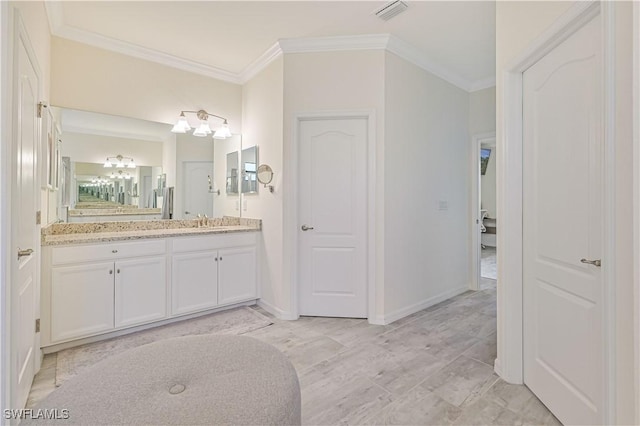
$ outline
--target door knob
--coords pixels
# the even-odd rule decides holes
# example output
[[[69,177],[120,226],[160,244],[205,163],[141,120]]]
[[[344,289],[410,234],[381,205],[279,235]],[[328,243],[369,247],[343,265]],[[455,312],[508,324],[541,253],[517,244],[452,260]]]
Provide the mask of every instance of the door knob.
[[[18,259],[20,259],[22,257],[31,255],[34,251],[33,249],[26,249],[22,250],[18,248]]]
[[[305,224],[304,223],[301,227],[301,230],[304,231],[312,230],[315,228],[311,227],[310,227]]]
[[[590,264],[599,267],[601,267],[601,261],[600,259],[594,260],[589,260],[584,258],[580,260],[582,262],[580,263]]]

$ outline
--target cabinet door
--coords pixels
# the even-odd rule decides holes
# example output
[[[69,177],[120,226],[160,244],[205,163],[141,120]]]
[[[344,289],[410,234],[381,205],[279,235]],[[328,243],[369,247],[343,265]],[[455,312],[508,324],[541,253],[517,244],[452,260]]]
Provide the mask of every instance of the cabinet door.
[[[151,321],[166,317],[166,260],[164,256],[154,257],[115,262],[115,327],[123,327]]]
[[[74,266],[56,267],[52,268],[51,295],[51,341],[56,342],[89,335],[114,329],[114,264],[110,262]]]
[[[225,304],[253,299],[257,298],[256,259],[256,247],[242,247],[244,248],[225,249],[219,251],[219,260],[218,264],[219,270],[219,279],[218,288],[219,304]]]
[[[217,306],[217,252],[213,251],[188,253],[173,256],[172,267],[172,315],[183,314]]]

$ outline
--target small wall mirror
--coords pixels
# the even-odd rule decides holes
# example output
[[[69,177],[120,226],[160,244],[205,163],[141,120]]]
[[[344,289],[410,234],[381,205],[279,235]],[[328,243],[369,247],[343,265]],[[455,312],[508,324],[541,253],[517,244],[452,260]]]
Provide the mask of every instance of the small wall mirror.
[[[238,167],[239,163],[238,158],[238,151],[227,153],[226,158],[226,194],[238,194],[238,176],[239,178]]]
[[[264,185],[265,188],[269,188],[270,192],[274,191],[273,185],[268,185],[271,183],[274,174],[272,169],[268,164],[263,164],[258,167],[257,172],[257,178],[260,183]]]
[[[241,191],[243,194],[254,193],[258,192],[257,170],[258,154],[257,146],[253,146],[242,150],[241,160],[242,164],[242,180]]]

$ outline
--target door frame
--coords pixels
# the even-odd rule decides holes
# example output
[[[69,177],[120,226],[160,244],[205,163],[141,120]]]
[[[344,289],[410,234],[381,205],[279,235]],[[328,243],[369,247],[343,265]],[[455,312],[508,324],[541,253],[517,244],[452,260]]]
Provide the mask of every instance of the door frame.
[[[634,256],[634,302],[635,370],[634,374],[635,392],[635,423],[640,425],[640,5],[637,1],[632,4],[633,10],[633,91],[633,139],[634,161],[633,169],[634,191]]]
[[[480,219],[481,183],[480,167],[479,163],[480,159],[480,150],[482,143],[491,140],[496,141],[496,132],[490,132],[488,133],[476,134],[472,136],[471,143],[471,183],[471,189],[470,215],[471,231],[470,278],[469,289],[475,291],[480,290],[481,260],[481,253],[480,246],[481,242]]]
[[[20,10],[5,2],[0,2],[0,53],[0,106],[0,136],[11,143],[1,143],[0,150],[1,177],[0,188],[7,201],[12,199],[15,174],[13,158],[15,153],[14,104],[14,91],[17,44],[18,40],[22,40],[27,54],[39,78],[36,97],[42,98],[42,74],[25,25]],[[12,208],[10,202],[3,202],[0,207],[0,383],[0,409],[12,408],[14,392],[11,364],[13,359],[13,312],[11,308],[12,293],[11,284],[13,280],[13,263],[10,259],[15,252],[12,246]],[[41,211],[41,199],[39,192],[41,177],[41,169],[38,164],[41,126],[37,126],[35,160],[35,209]],[[35,250],[36,277],[35,288],[38,294],[40,287],[40,249]],[[38,369],[42,353],[39,347],[39,336],[36,332],[35,342],[36,352],[34,356],[34,374]],[[40,308],[36,305],[35,311],[37,316]],[[36,230],[40,233],[40,225]]]
[[[343,119],[367,119],[366,166],[367,192],[367,232],[365,245],[366,251],[367,310],[369,323],[383,324],[376,309],[376,270],[375,266],[376,246],[376,169],[375,110],[345,110],[306,112],[293,114],[293,136],[284,162],[289,175],[285,182],[284,191],[284,251],[285,255],[284,264],[284,272],[290,284],[290,311],[285,319],[299,319],[298,246],[298,232],[299,214],[298,209],[299,179],[300,175],[298,166],[300,126],[303,121]]]
[[[615,116],[615,44],[614,5],[608,2],[589,1],[575,3],[508,65],[501,76],[504,87],[503,121],[497,140],[497,175],[498,215],[501,219],[501,231],[498,235],[498,246],[504,248],[498,252],[498,343],[495,370],[506,382],[523,384],[523,376],[523,210],[523,114],[522,102],[523,74],[527,69],[574,33],[593,18],[599,16],[602,32],[603,86],[604,162],[603,171],[604,186],[603,213],[603,259],[608,260],[603,263],[603,287],[602,292],[603,314],[603,358],[604,362],[603,381],[603,424],[615,424],[615,273],[613,262],[615,258],[615,208],[614,204],[615,176],[614,162],[615,158],[614,134]],[[500,285],[509,282],[508,286]]]
[[[11,274],[9,257],[11,226],[11,210],[10,203],[4,202],[0,204],[0,408],[2,412],[6,409],[11,407],[10,398],[11,379],[10,368],[10,353],[11,349],[10,338],[11,331],[10,310],[10,292]],[[0,2],[0,132],[1,140],[12,141],[12,115],[11,107],[13,100],[12,92],[13,58],[13,23],[11,17],[13,8],[6,2]],[[10,200],[12,183],[11,162],[12,148],[11,143],[1,143],[0,148],[0,191]]]

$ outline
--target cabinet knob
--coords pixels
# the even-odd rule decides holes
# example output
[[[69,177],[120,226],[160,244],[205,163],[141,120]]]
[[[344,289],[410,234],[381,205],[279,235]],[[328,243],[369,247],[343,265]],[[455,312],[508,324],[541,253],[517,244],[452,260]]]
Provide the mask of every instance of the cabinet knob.
[[[111,253],[116,253],[119,251],[115,249],[111,251],[113,252]]]
[[[215,261],[217,262],[218,261],[218,257],[215,257]]]
[[[109,274],[113,274],[113,270],[109,270]]]
[[[219,260],[222,261],[222,257],[220,257]]]
[[[120,274],[120,269],[117,269],[117,273]]]

